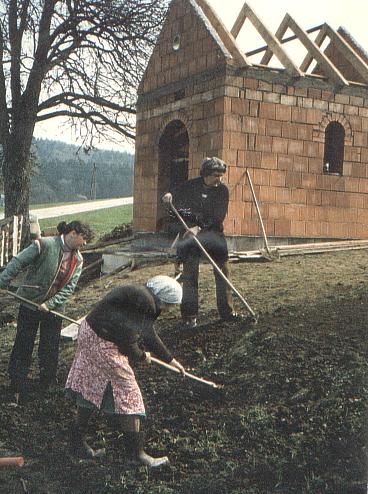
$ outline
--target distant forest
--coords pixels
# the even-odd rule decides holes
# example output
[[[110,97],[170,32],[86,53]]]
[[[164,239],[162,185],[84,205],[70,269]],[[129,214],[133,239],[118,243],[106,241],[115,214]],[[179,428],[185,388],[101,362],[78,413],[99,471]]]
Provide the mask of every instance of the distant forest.
[[[119,152],[110,150],[92,150],[87,153],[77,146],[59,141],[44,139],[35,139],[32,151],[33,170],[31,180],[31,195],[30,200],[31,204],[40,203],[49,203],[89,199],[96,197],[97,199],[132,196],[133,191],[133,177],[134,155],[127,152]]]

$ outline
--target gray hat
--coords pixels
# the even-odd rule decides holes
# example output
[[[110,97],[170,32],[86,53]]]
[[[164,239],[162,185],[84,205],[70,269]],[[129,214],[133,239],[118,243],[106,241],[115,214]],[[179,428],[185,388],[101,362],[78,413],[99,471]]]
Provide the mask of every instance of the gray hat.
[[[168,276],[162,275],[158,275],[149,279],[146,284],[147,288],[149,288],[157,298],[159,298],[162,302],[170,304],[180,304],[182,299],[182,288],[180,284],[174,279]]]

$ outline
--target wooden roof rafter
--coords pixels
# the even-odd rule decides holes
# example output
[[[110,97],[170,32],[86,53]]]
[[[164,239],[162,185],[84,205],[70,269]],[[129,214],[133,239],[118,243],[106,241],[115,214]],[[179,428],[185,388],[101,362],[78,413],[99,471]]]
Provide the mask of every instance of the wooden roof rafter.
[[[247,59],[246,55],[245,55],[237,44],[236,40],[228,30],[214,10],[208,3],[206,0],[195,0],[195,2],[202,10],[204,14],[207,18],[213,27],[216,31],[222,42],[226,48],[230,53],[234,60],[243,65],[248,66],[252,65]]]
[[[342,54],[351,64],[354,68],[368,85],[368,65],[358,54],[345,40],[339,33],[334,30],[327,24],[325,24],[326,28],[326,35],[330,38],[331,42],[335,44],[336,47]]]
[[[289,27],[297,36],[300,41],[308,51],[308,52],[318,63],[326,76],[338,86],[348,86],[349,82],[322,51],[321,51],[319,46],[310,39],[307,34],[296,22],[289,14],[286,14],[281,24],[286,31]],[[326,31],[327,27],[323,30]]]
[[[322,45],[327,36],[327,31],[326,24],[324,24],[319,31],[314,41],[315,44],[320,48]],[[307,72],[307,71],[314,59],[313,55],[312,55],[308,52],[303,61],[300,67],[303,72]]]
[[[237,18],[231,31],[232,36],[236,39],[246,19],[249,19],[255,28],[262,37],[268,46],[270,50],[279,60],[289,74],[295,77],[303,77],[304,73],[299,68],[293,61],[285,51],[282,46],[279,39],[277,39],[265,25],[251,7],[245,2]]]

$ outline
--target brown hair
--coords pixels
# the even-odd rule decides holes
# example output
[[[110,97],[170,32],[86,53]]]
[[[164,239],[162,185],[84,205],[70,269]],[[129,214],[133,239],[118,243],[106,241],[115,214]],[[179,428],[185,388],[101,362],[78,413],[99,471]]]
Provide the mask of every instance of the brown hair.
[[[78,234],[82,234],[87,241],[87,242],[91,241],[94,235],[93,232],[87,223],[83,223],[77,220],[74,220],[67,224],[64,220],[57,225],[57,229],[60,235],[63,234],[65,235],[74,230]]]

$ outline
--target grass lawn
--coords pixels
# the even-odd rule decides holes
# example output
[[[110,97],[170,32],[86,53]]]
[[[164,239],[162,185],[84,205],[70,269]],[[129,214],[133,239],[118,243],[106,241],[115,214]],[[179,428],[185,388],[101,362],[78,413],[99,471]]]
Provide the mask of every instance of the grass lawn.
[[[102,209],[94,211],[79,213],[46,219],[39,220],[41,230],[46,228],[55,227],[60,221],[64,221],[68,222],[76,219],[88,223],[95,233],[94,239],[96,240],[105,234],[113,230],[116,226],[132,222],[132,205],[122,205],[117,207]]]

